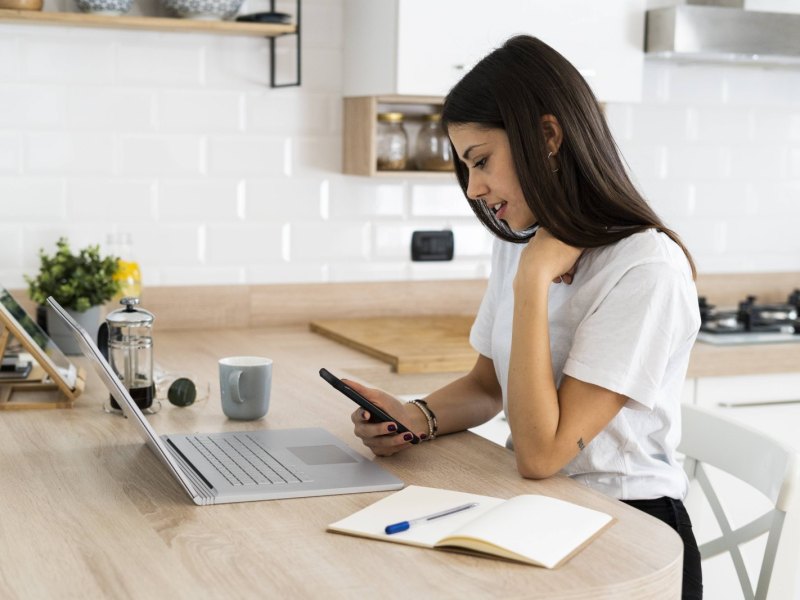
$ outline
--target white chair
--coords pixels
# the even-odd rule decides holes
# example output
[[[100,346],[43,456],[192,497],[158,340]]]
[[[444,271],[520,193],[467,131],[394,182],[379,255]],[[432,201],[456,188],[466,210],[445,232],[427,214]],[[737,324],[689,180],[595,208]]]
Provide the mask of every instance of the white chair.
[[[796,599],[798,595],[797,572],[800,567],[800,456],[797,451],[763,433],[715,412],[684,404],[682,408],[682,439],[678,449],[685,457],[684,468],[690,480],[696,480],[706,497],[722,533],[718,538],[700,545],[702,560],[730,551],[745,600]],[[760,517],[733,531],[704,465],[712,466],[733,476],[761,492],[774,507]],[[766,545],[755,592],[747,573],[740,546],[768,532]]]

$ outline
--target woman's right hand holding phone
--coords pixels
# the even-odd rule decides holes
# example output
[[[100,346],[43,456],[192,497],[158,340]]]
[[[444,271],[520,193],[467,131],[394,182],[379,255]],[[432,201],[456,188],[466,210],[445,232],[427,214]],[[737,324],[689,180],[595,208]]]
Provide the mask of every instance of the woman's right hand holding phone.
[[[397,423],[393,421],[383,422],[371,422],[369,412],[360,407],[351,414],[351,419],[354,424],[354,432],[373,453],[379,456],[389,456],[410,448],[412,437],[410,433],[398,433]],[[392,396],[378,389],[366,387],[354,381],[344,379],[345,383],[380,408],[389,415],[394,417],[423,440],[427,437],[427,423],[423,414],[415,407],[403,403]]]

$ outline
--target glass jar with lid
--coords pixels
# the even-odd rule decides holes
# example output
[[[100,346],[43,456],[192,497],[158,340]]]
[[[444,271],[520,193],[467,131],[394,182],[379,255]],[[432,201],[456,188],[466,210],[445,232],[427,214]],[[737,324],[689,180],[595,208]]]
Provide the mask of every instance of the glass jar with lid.
[[[423,123],[416,140],[415,155],[415,163],[418,170],[445,171],[453,170],[452,154],[450,141],[448,136],[442,127],[440,114],[429,114],[424,116]]]
[[[403,113],[397,112],[378,113],[377,150],[377,170],[406,170],[408,159],[408,138],[403,124],[404,118]]]

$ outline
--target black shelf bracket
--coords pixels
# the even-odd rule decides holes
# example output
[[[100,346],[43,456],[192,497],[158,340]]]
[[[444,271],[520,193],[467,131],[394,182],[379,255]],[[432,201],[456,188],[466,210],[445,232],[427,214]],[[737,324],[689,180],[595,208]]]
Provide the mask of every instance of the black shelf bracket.
[[[297,87],[301,85],[301,0],[295,0],[296,28],[297,32],[283,35],[294,35],[296,42],[296,80],[292,82],[276,83],[276,37],[272,37],[268,38],[270,47],[270,88]],[[275,0],[270,0],[270,11],[275,13]]]

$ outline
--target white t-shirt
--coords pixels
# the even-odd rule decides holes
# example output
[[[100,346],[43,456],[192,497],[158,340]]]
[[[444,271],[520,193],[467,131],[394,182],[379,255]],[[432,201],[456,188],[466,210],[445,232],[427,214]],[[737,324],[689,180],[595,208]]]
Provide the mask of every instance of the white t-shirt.
[[[688,487],[687,479],[674,454],[680,438],[680,399],[690,354],[700,323],[697,292],[684,251],[666,235],[653,229],[630,236],[610,246],[589,250],[583,255],[571,285],[551,284],[548,303],[551,350],[554,379],[558,388],[564,374],[627,396],[627,404],[612,420],[561,472],[591,487],[619,499],[649,499],[664,496],[683,500]],[[503,394],[503,404],[507,415],[507,393],[514,307],[513,282],[524,245],[497,240],[494,245],[491,277],[470,336],[471,345],[481,354],[492,359]]]

